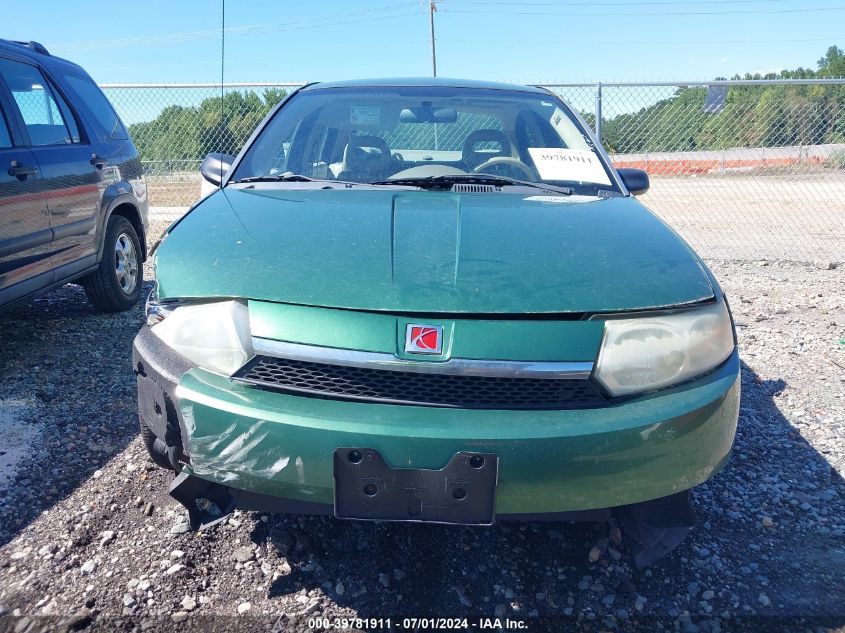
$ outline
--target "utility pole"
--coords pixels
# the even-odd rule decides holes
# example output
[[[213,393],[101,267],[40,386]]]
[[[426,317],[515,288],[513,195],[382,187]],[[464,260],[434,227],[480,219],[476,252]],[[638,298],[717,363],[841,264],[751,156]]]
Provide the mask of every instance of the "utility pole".
[[[431,45],[432,59],[432,67],[433,77],[437,77],[436,53],[434,19],[434,14],[437,10],[435,0],[429,0],[430,24]]]

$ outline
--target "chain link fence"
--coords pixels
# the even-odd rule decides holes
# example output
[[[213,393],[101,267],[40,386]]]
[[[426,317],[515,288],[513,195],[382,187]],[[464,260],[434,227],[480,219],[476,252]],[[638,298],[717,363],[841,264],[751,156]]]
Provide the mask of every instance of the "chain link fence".
[[[651,177],[651,190],[640,199],[677,231],[704,257],[716,259],[778,259],[841,262],[845,259],[845,79],[690,82],[559,84],[545,86],[566,100],[592,126],[616,165],[646,169]],[[198,170],[201,160],[210,150],[236,154],[266,112],[297,84],[266,83],[213,85],[104,85],[104,91],[128,125],[145,165],[154,211],[176,215],[199,198],[201,180]],[[438,141],[460,145],[459,125]]]

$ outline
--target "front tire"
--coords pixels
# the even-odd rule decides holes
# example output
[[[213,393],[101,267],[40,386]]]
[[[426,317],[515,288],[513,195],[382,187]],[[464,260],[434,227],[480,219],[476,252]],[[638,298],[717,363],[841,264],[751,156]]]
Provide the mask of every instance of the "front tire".
[[[175,470],[169,460],[166,453],[166,444],[157,438],[150,428],[139,417],[140,429],[140,434],[144,445],[152,461],[158,466],[164,469],[171,470]]]
[[[112,216],[109,220],[105,232],[104,253],[97,270],[86,277],[81,282],[91,303],[101,312],[111,313],[129,310],[138,303],[141,293],[142,277],[140,241],[134,227],[124,216]]]

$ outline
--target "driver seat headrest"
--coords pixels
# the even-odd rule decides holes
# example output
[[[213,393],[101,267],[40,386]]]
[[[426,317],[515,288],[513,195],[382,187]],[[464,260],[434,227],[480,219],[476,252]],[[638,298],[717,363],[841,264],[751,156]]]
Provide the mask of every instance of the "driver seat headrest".
[[[343,162],[343,171],[360,172],[378,172],[386,170],[389,165],[391,157],[391,151],[385,140],[377,136],[364,135],[351,137],[344,151]]]
[[[467,168],[473,169],[492,158],[500,156],[511,156],[511,144],[508,138],[502,131],[493,129],[479,129],[470,133],[464,141],[462,152],[462,161]],[[499,148],[477,148],[480,143],[489,144],[497,144]]]

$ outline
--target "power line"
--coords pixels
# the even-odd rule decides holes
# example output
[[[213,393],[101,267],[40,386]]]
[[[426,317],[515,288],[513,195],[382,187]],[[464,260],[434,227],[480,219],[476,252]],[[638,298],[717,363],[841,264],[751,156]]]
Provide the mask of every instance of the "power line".
[[[600,7],[605,6],[623,6],[630,7],[660,5],[674,5],[682,7],[698,4],[706,5],[717,4],[733,4],[789,2],[794,0],[692,0],[688,2],[680,2],[676,0],[647,0],[639,2],[600,2],[578,1],[573,2],[566,0],[558,2],[519,2],[519,6],[561,7],[580,6]],[[497,5],[514,6],[514,2],[476,0],[461,2],[461,6],[470,5],[479,5],[492,6]]]
[[[271,25],[263,24],[243,25],[226,27],[226,33],[233,35],[244,35],[296,30],[317,29],[367,21],[399,18],[418,14],[418,10],[410,12],[381,16],[371,16],[372,13],[387,13],[408,8],[413,5],[406,3],[372,8],[343,14],[329,18],[312,18]],[[208,29],[206,30],[167,33],[159,35],[138,36],[105,40],[72,42],[67,44],[51,44],[51,48],[67,51],[133,46],[173,42],[181,42],[218,36],[221,29]],[[355,20],[345,20],[357,16],[368,16]]]
[[[791,39],[725,40],[653,40],[649,41],[641,40],[566,40],[565,44],[582,45],[658,45],[663,46],[697,44],[766,44],[812,42],[831,42],[840,38],[841,34],[824,37]],[[441,38],[440,42],[469,42],[478,43],[479,39],[461,38]],[[508,39],[509,43],[535,43],[537,39],[527,40]]]
[[[810,13],[836,11],[845,11],[845,6],[834,7],[768,10],[710,11],[652,12],[638,12],[634,13],[628,12],[615,12],[612,17],[624,16],[628,17],[649,16],[695,16],[718,15],[742,15]],[[515,10],[511,11],[495,10],[487,10],[484,14],[511,15],[549,15],[573,17],[596,16],[608,16],[607,13],[586,12],[570,13],[572,12],[532,11]],[[446,8],[440,10],[451,13],[470,13],[478,16],[478,10],[467,10]],[[611,6],[609,5],[598,5],[593,4],[589,6]]]

